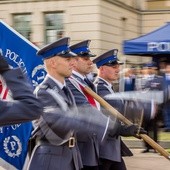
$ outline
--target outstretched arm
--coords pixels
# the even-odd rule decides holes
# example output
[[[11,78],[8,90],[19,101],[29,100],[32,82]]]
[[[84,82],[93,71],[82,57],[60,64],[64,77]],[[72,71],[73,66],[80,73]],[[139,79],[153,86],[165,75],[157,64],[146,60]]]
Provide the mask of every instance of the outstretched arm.
[[[39,117],[42,113],[42,106],[38,99],[37,100],[33,93],[33,89],[20,69],[10,69],[5,59],[0,54],[0,73],[4,80],[9,90],[11,91],[13,100],[9,101],[5,100],[0,100],[0,126],[21,123],[39,118]]]

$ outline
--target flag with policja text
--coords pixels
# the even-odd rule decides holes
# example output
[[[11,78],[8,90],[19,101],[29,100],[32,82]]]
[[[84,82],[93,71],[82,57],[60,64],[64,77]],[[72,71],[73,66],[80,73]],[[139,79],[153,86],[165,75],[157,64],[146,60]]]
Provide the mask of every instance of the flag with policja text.
[[[17,32],[1,20],[0,21],[0,49],[3,55],[8,62],[13,68],[20,67],[27,76],[30,81],[34,87],[38,85],[44,78],[46,74],[42,60],[36,56],[36,51],[37,53],[38,48]],[[17,169],[19,170],[24,169],[24,165],[27,155],[28,140],[29,140],[33,127],[31,121],[26,123],[18,124],[8,126],[0,127],[0,167],[3,167],[4,169],[13,170]],[[8,90],[1,76],[0,81],[0,98],[9,100],[11,99],[10,90]]]

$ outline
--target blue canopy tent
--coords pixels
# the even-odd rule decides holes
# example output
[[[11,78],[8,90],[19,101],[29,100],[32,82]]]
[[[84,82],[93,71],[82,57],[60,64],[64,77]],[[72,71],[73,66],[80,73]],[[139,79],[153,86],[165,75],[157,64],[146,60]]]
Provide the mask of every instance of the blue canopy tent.
[[[152,56],[153,58],[153,60],[157,60],[158,61],[161,57],[165,58],[170,60],[170,22],[169,22],[165,25],[159,28],[154,31],[134,39],[124,41],[123,44],[123,51],[125,55],[131,55],[148,56]]]

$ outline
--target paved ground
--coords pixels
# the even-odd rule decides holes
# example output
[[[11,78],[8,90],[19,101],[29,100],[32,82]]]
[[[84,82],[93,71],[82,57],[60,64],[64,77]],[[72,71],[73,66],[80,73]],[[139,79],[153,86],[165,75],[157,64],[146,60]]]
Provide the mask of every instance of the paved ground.
[[[170,170],[170,161],[165,158],[157,153],[141,153],[142,149],[131,149],[134,155],[133,157],[124,157],[125,162],[128,170]]]

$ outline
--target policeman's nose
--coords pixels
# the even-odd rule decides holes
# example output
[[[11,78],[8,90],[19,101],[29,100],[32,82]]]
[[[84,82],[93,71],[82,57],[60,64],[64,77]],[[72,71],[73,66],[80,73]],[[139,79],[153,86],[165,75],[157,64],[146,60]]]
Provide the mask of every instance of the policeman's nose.
[[[120,68],[117,68],[116,71],[116,73],[120,73]]]
[[[92,63],[91,59],[87,60],[89,61],[89,65],[93,65],[93,61]]]
[[[75,59],[71,59],[69,64],[70,66],[74,66],[75,62],[76,62]]]

